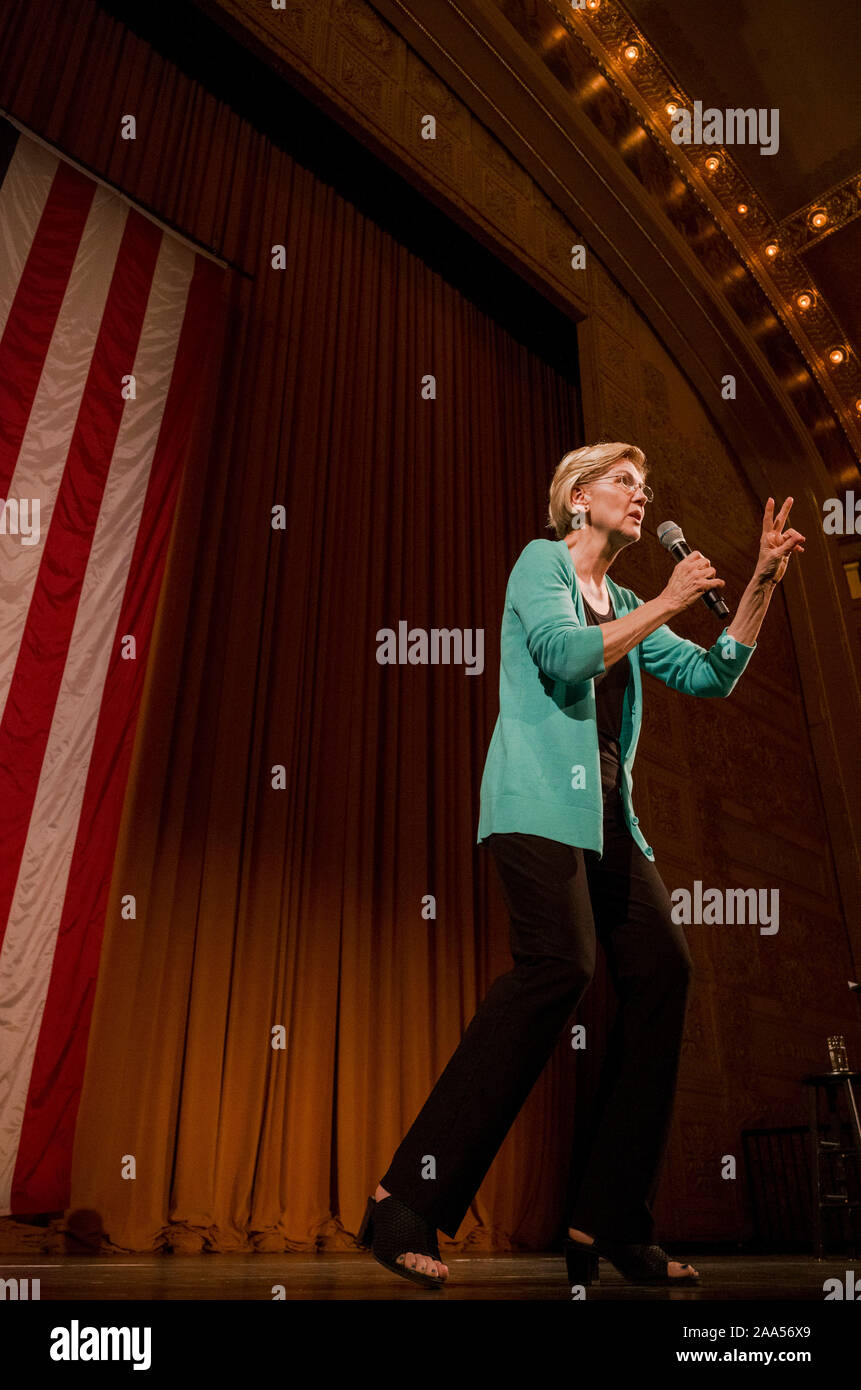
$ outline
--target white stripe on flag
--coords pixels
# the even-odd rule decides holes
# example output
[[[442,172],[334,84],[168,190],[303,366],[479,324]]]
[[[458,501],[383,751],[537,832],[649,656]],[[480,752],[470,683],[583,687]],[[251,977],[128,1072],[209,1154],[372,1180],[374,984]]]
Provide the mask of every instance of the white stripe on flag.
[[[39,499],[40,544],[25,544],[19,535],[0,533],[0,720],[5,709],[50,523],[58,494],[127,217],[128,208],[106,189],[98,187],[85,225],[39,383],[8,492],[9,499]],[[24,141],[36,153],[40,147]]]
[[[58,158],[44,148],[23,137],[19,137],[0,189],[0,234],[2,238],[0,261],[5,271],[0,280],[0,338],[4,333],[15,294],[59,164]]]

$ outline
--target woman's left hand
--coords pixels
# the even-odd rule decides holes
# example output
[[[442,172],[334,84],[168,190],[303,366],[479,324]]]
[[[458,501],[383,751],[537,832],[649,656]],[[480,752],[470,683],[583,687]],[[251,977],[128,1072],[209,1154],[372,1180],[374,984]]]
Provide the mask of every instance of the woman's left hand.
[[[796,550],[803,554],[805,537],[794,529],[782,531],[794,499],[790,496],[786,499],[777,516],[774,516],[774,499],[769,497],[765,507],[759,553],[753,580],[758,583],[770,582],[775,585],[781,581],[786,570],[790,556]]]

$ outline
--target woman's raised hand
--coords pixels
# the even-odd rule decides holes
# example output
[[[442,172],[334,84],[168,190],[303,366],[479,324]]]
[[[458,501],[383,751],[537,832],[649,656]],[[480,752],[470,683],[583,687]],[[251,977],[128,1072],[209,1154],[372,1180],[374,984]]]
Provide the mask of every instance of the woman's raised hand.
[[[774,516],[774,499],[769,497],[765,507],[758,558],[754,574],[754,581],[760,584],[767,582],[775,585],[781,581],[786,570],[790,556],[796,550],[803,554],[805,537],[791,528],[784,532],[783,528],[794,500],[791,496],[786,499],[777,516]]]

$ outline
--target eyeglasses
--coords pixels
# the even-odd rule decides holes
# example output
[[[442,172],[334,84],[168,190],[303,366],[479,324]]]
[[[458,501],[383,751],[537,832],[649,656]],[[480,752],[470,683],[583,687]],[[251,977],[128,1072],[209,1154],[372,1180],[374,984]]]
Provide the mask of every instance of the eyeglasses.
[[[633,494],[640,488],[643,492],[647,503],[654,501],[654,493],[648,485],[642,484],[630,473],[623,473],[618,475],[614,475],[596,480],[598,482],[612,482],[625,488],[629,493]]]

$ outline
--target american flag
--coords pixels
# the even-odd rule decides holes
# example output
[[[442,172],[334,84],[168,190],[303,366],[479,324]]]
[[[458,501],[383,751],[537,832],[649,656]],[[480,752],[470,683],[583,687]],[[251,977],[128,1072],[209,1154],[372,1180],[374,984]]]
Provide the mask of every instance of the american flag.
[[[11,120],[0,119],[0,1215],[63,1211],[68,1206],[71,1157],[112,869],[143,684],[176,500],[214,319],[223,307],[223,268]]]

